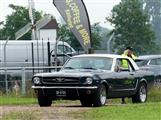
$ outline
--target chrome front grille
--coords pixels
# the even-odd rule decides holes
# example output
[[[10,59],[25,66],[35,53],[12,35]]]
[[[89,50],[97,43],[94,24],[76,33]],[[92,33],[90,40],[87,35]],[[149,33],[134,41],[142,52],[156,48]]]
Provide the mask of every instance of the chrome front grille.
[[[44,84],[79,84],[79,78],[73,78],[69,77],[71,78],[67,77],[53,77],[55,78],[51,77],[47,77],[49,78],[43,78],[42,81]]]

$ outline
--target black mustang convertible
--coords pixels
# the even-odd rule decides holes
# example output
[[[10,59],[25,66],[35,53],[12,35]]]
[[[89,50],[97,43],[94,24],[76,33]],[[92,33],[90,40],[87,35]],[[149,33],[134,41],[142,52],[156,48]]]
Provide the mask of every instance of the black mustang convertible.
[[[88,54],[82,55],[75,56],[70,59],[66,63],[59,72],[47,73],[41,73],[34,75],[32,80],[34,85],[32,87],[35,91],[37,95],[39,106],[51,106],[52,100],[61,99],[76,100],[80,100],[82,106],[102,106],[106,104],[106,99],[111,98],[131,97],[133,103],[141,103],[146,102],[147,98],[147,93],[149,89],[154,83],[154,76],[153,72],[146,70],[140,70],[136,64],[131,58],[125,57],[119,55],[97,54]],[[124,68],[121,66],[122,60],[126,60],[128,63],[128,68]]]

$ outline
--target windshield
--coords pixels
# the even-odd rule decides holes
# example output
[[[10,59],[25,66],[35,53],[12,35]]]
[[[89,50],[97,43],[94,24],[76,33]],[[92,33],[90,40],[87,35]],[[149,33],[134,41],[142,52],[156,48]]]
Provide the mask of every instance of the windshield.
[[[112,64],[113,59],[112,58],[108,58],[98,57],[100,58],[96,57],[76,57],[78,58],[74,58],[70,59],[64,67],[64,69],[88,69],[99,70],[97,69],[106,70],[111,70]]]

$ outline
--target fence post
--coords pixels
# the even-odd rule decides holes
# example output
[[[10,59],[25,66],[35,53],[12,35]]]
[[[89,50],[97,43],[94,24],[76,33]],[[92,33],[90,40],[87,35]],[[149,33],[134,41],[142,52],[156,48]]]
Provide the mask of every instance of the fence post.
[[[6,94],[8,97],[8,84],[7,75],[7,71],[6,67],[7,65],[6,60],[7,62],[6,57],[6,49],[9,38],[10,37],[8,37],[4,45],[4,60],[5,74],[5,84]]]
[[[26,95],[26,88],[25,75],[25,69],[26,68],[22,67],[22,79],[21,77],[22,81],[22,92],[21,90],[22,94],[22,95]]]
[[[8,78],[7,73],[7,69],[5,67],[5,87],[7,97],[9,93],[8,86]]]

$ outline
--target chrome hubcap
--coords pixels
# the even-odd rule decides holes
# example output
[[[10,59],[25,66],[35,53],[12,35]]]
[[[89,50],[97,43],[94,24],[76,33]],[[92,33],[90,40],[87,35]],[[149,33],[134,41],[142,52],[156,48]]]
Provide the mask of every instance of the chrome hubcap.
[[[145,102],[146,100],[147,95],[145,86],[141,86],[140,91],[140,98],[141,102]]]
[[[103,105],[106,103],[106,90],[105,86],[102,86],[101,91],[100,98],[102,106]]]

